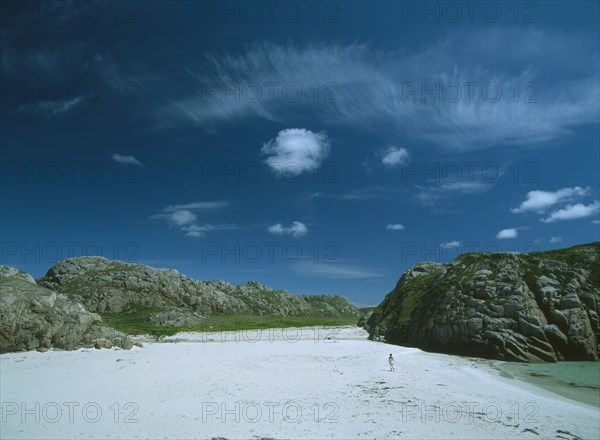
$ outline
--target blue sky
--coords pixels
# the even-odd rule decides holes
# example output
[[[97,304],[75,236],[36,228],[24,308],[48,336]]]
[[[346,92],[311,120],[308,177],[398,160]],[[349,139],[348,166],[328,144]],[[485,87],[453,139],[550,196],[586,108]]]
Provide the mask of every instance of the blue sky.
[[[1,44],[1,261],[40,276],[60,258],[90,254],[177,269],[191,277],[243,283],[251,279],[296,293],[338,293],[361,305],[378,303],[407,268],[421,260],[447,262],[462,252],[545,250],[599,240],[599,14],[597,2],[472,2],[470,6],[449,2],[282,2],[275,7],[269,2],[2,2]]]

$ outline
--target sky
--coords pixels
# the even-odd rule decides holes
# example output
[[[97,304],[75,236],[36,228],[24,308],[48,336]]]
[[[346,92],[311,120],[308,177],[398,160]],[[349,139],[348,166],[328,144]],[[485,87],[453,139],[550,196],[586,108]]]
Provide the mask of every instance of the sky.
[[[253,280],[297,294],[341,294],[360,306],[380,303],[406,269],[420,261],[448,262],[465,251],[530,252],[564,247],[600,240],[599,73],[599,5],[593,1],[495,2],[377,2],[157,1],[21,2],[1,2],[0,60],[1,264],[13,265],[40,278],[58,260],[87,254],[175,269],[195,279],[222,279],[236,284]]]

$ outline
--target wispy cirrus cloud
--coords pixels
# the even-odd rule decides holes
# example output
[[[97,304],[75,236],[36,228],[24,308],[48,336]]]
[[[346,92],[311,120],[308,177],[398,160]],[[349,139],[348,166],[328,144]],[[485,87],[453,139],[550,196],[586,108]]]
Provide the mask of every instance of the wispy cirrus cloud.
[[[83,97],[74,97],[74,98],[54,100],[39,101],[19,106],[19,110],[32,113],[38,113],[46,117],[51,117],[66,113],[78,106],[83,102]]]
[[[486,148],[501,144],[520,145],[540,144],[568,134],[573,127],[583,124],[596,124],[598,120],[598,63],[569,63],[578,54],[598,59],[597,49],[581,39],[558,32],[534,30],[507,29],[478,31],[450,35],[417,51],[381,51],[367,45],[355,44],[312,45],[303,47],[265,43],[250,45],[241,53],[206,53],[200,63],[189,66],[188,71],[200,92],[195,95],[170,96],[156,116],[177,123],[186,122],[201,126],[251,117],[285,122],[291,114],[298,117],[304,114],[330,124],[374,130],[380,127],[393,127],[398,133],[453,150],[469,150]],[[316,83],[331,84],[333,99],[326,103],[316,101],[310,92]],[[281,90],[267,90],[266,84],[293,85],[301,94],[293,100]],[[261,98],[250,99],[241,93],[253,84],[254,98],[260,90]],[[433,98],[426,91],[434,87],[441,91]],[[237,99],[222,92],[239,90]],[[547,47],[556,47],[550,57]],[[455,100],[456,88],[461,96]],[[451,97],[448,88],[453,87]]]
[[[447,249],[458,248],[462,246],[462,244],[460,241],[454,240],[453,241],[445,242],[440,244],[441,248],[443,249]]]
[[[364,188],[360,188],[347,191],[334,197],[342,200],[359,202],[376,199],[380,198],[382,194],[381,188],[367,187]]]
[[[228,202],[224,201],[210,201],[208,202],[194,202],[186,204],[170,205],[164,208],[160,212],[149,217],[150,220],[164,222],[170,227],[174,227],[185,233],[186,236],[196,238],[202,237],[208,232],[219,230],[225,230],[238,229],[238,226],[225,224],[218,225],[206,224],[198,224],[198,214],[205,214],[219,210],[228,206]]]
[[[405,229],[404,225],[400,224],[390,224],[386,225],[386,230],[396,231],[403,230]]]
[[[398,188],[397,186],[367,186],[348,190],[335,194],[331,194],[327,197],[340,200],[354,202],[364,202],[372,200],[381,200],[390,201],[397,200],[399,194],[404,193],[406,190],[402,188]]]
[[[110,158],[118,163],[125,165],[132,165],[140,167],[143,167],[143,165],[135,156],[131,155],[123,155],[116,153]]]
[[[292,266],[294,271],[299,274],[310,277],[338,280],[352,280],[378,278],[384,277],[380,270],[378,269],[338,263],[311,262],[307,261],[299,261]]]
[[[308,227],[303,223],[298,221],[294,221],[291,225],[287,227],[280,223],[275,224],[268,227],[267,231],[272,234],[281,236],[286,235],[290,235],[295,238],[299,238],[305,236],[308,232]]]
[[[401,194],[407,192],[404,188],[380,186],[366,186],[364,187],[346,190],[339,192],[312,192],[303,194],[297,198],[296,203],[300,206],[307,208],[312,208],[318,200],[331,200],[358,203],[362,203],[376,201],[391,201],[398,200]]]
[[[170,205],[163,209],[166,212],[172,212],[180,210],[189,210],[204,211],[215,210],[227,207],[230,204],[226,201],[221,201],[197,202],[187,203],[189,204]]]
[[[483,194],[489,191],[498,182],[486,182],[471,180],[464,180],[462,181],[443,181],[428,186],[422,185],[416,185],[416,190],[415,198],[418,203],[424,206],[430,207],[438,204],[442,201],[449,202],[449,198],[458,196],[476,194]]]

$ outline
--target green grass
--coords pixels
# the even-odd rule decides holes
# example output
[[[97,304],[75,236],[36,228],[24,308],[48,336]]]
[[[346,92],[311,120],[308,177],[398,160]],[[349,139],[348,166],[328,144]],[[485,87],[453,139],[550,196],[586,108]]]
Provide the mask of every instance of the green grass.
[[[180,327],[170,326],[163,326],[157,325],[149,321],[149,317],[153,314],[161,310],[153,308],[136,307],[131,314],[126,312],[118,313],[99,313],[106,325],[127,334],[149,334],[155,336],[167,336],[172,335],[179,331]]]
[[[163,326],[154,324],[148,320],[151,314],[161,311],[160,309],[136,307],[133,313],[99,313],[107,326],[131,335],[148,334],[157,337],[170,336],[180,332],[202,332],[248,330],[275,328],[302,327],[319,325],[324,326],[355,325],[358,319],[353,316],[331,318],[325,317],[301,317],[289,316],[285,317],[249,315],[214,315],[207,317],[198,325],[170,326]]]

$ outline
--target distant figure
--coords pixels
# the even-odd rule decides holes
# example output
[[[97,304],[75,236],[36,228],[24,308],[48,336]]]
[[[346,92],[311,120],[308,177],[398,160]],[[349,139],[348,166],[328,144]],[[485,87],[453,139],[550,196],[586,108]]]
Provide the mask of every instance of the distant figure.
[[[390,354],[388,359],[390,367],[390,371],[392,372],[396,371],[394,369],[394,359],[392,355],[393,354]]]

